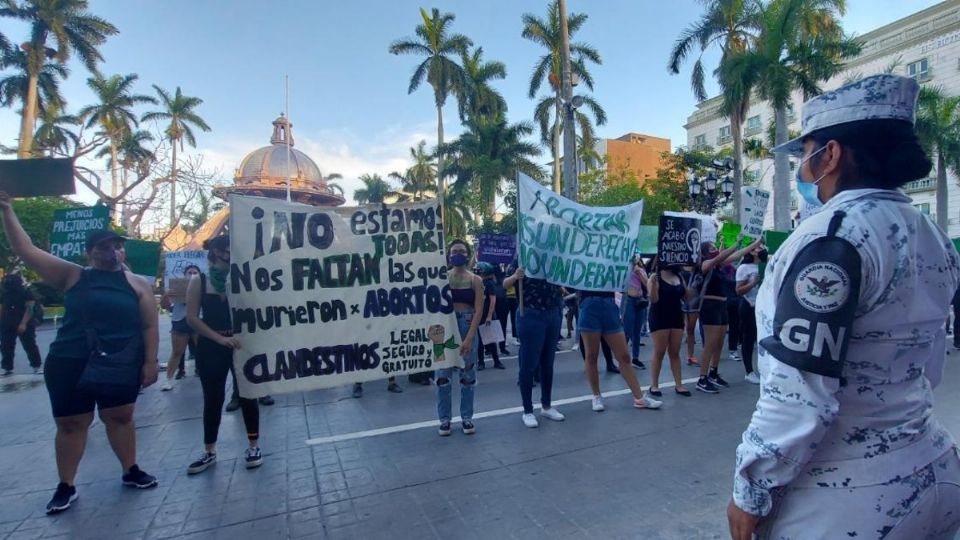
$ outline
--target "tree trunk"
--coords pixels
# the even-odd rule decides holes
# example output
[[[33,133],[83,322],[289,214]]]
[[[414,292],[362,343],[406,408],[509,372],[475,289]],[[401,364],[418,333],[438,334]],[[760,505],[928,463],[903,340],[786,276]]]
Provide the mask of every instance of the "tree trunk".
[[[33,156],[32,152],[35,120],[37,111],[38,85],[38,74],[29,74],[27,94],[22,113],[19,144],[18,145],[18,158],[22,159],[26,159]]]
[[[938,148],[937,166],[936,203],[936,221],[939,227],[948,233],[949,223],[948,190],[945,159]]]
[[[443,143],[443,128],[442,105],[438,103],[437,108],[438,124],[437,131],[438,135],[437,170],[437,180],[438,196],[439,202],[445,213],[446,209],[444,205],[445,201],[444,162],[442,153],[439,151]]]
[[[176,225],[176,186],[178,177],[177,174],[177,141],[173,139],[172,150],[172,163],[171,180],[170,184],[171,188],[170,215],[170,223],[169,228],[172,230]]]
[[[557,90],[555,104],[555,121],[553,137],[554,176],[553,177],[553,189],[555,193],[561,193],[562,187],[561,182],[560,148],[561,126],[561,99],[559,90]]]
[[[778,231],[789,231],[791,227],[791,190],[789,156],[785,153],[779,152],[775,154],[773,191],[774,209],[774,228]],[[788,132],[787,114],[785,107],[775,107],[775,144],[779,145],[787,142]]]
[[[129,226],[130,220],[129,213],[130,205],[124,202],[120,202],[118,205],[121,218],[120,222],[122,227],[126,230],[128,234],[131,232]],[[121,172],[121,187],[122,185],[121,193],[126,193],[128,182],[128,170],[125,166]]]
[[[112,181],[110,206],[113,222],[118,223],[121,221],[122,217],[117,215],[117,210],[118,206],[117,201],[118,188],[117,165],[117,146],[114,139],[111,138],[110,143],[111,165],[111,177]]]
[[[742,166],[743,144],[742,115],[740,110],[736,110],[730,115],[731,125],[731,131],[733,146],[733,193],[734,211],[733,222],[739,223],[741,214],[741,188],[743,184],[743,173]]]

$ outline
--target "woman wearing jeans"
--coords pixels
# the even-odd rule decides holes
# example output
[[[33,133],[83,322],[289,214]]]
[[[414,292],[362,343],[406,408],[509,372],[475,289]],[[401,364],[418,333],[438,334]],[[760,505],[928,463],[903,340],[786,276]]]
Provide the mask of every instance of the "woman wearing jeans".
[[[436,371],[437,397],[437,407],[440,424],[438,431],[441,437],[451,435],[452,381],[455,370],[460,372],[460,402],[461,424],[464,434],[473,434],[476,430],[472,420],[476,379],[478,314],[483,311],[484,295],[484,288],[480,277],[467,270],[467,265],[472,255],[471,249],[463,240],[453,240],[448,247],[448,261],[451,267],[448,275],[453,302],[461,338],[460,352],[464,363],[464,368],[445,368]]]
[[[518,313],[518,321],[520,336],[519,362],[520,366],[520,386],[523,409],[522,421],[528,428],[536,428],[539,424],[533,413],[532,390],[535,374],[539,374],[541,386],[541,416],[556,421],[563,421],[565,416],[551,406],[551,397],[556,338],[560,330],[563,295],[561,288],[541,279],[525,278],[523,269],[519,268],[513,275],[505,279],[504,286],[509,287],[519,283],[522,302],[522,306]]]
[[[643,326],[647,318],[649,303],[647,288],[647,275],[638,256],[634,261],[632,270],[629,274],[621,308],[626,338],[630,342],[632,357],[631,363],[638,368],[646,369],[639,357],[639,350],[641,343]]]

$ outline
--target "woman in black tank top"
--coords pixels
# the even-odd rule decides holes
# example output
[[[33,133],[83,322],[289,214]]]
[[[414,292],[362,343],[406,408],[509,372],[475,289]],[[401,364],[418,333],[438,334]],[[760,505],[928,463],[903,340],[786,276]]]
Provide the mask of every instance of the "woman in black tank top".
[[[225,397],[225,383],[233,364],[233,351],[240,348],[240,343],[233,333],[230,308],[226,294],[226,288],[230,267],[230,249],[228,236],[219,236],[205,242],[204,248],[208,250],[209,276],[201,274],[192,279],[187,290],[187,321],[199,335],[196,359],[197,370],[201,380],[204,401],[203,418],[205,448],[201,456],[188,466],[188,474],[198,474],[216,463],[216,445]],[[258,444],[259,436],[259,410],[257,400],[239,397],[240,405],[249,443],[244,458],[246,469],[258,467],[262,464],[262,454]]]

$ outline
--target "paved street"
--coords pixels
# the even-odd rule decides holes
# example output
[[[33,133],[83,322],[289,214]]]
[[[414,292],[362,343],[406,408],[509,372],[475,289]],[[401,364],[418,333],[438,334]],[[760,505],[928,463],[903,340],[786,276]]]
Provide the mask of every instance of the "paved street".
[[[520,420],[515,355],[506,359],[507,369],[482,371],[477,392],[477,434],[438,438],[434,427],[416,426],[436,419],[432,388],[403,383],[404,394],[387,394],[385,381],[367,384],[363,399],[351,399],[349,387],[278,397],[276,405],[260,409],[264,466],[248,472],[238,458],[246,445],[240,412],[224,415],[217,465],[202,474],[188,478],[186,468],[202,449],[200,383],[192,374],[169,393],[152,386],[140,398],[136,411],[140,466],[160,479],[158,488],[137,493],[120,485],[120,468],[107,443],[101,423],[94,426],[78,479],[79,501],[67,513],[47,518],[43,509],[57,483],[53,448],[54,428],[41,376],[31,375],[22,351],[18,349],[17,375],[0,380],[0,450],[0,538],[341,538],[634,538],[667,539],[724,538],[735,448],[752,410],[759,388],[743,383],[741,364],[725,359],[720,370],[733,385],[718,395],[677,396],[663,384],[665,406],[659,411],[634,410],[626,395],[610,395],[605,413],[591,412],[579,353],[566,351],[558,356],[554,398],[567,418],[562,424],[543,420],[539,429],[525,429]],[[939,417],[953,433],[960,436],[960,354],[948,357],[945,381],[937,392]],[[601,385],[611,394],[626,387],[619,376],[601,374]],[[40,331],[44,352],[54,331]],[[696,377],[694,368],[684,367],[684,378]],[[163,342],[160,356],[165,360],[170,344]],[[649,371],[642,371],[641,382],[649,384]]]

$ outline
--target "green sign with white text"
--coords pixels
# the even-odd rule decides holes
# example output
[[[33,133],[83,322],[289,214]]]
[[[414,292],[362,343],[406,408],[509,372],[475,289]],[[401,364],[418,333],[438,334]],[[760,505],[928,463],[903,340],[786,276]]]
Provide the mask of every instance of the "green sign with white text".
[[[97,205],[92,207],[62,209],[54,211],[54,218],[50,238],[50,253],[62,259],[77,262],[85,259],[85,243],[88,235],[94,231],[108,229],[110,224],[110,210],[107,206]]]

